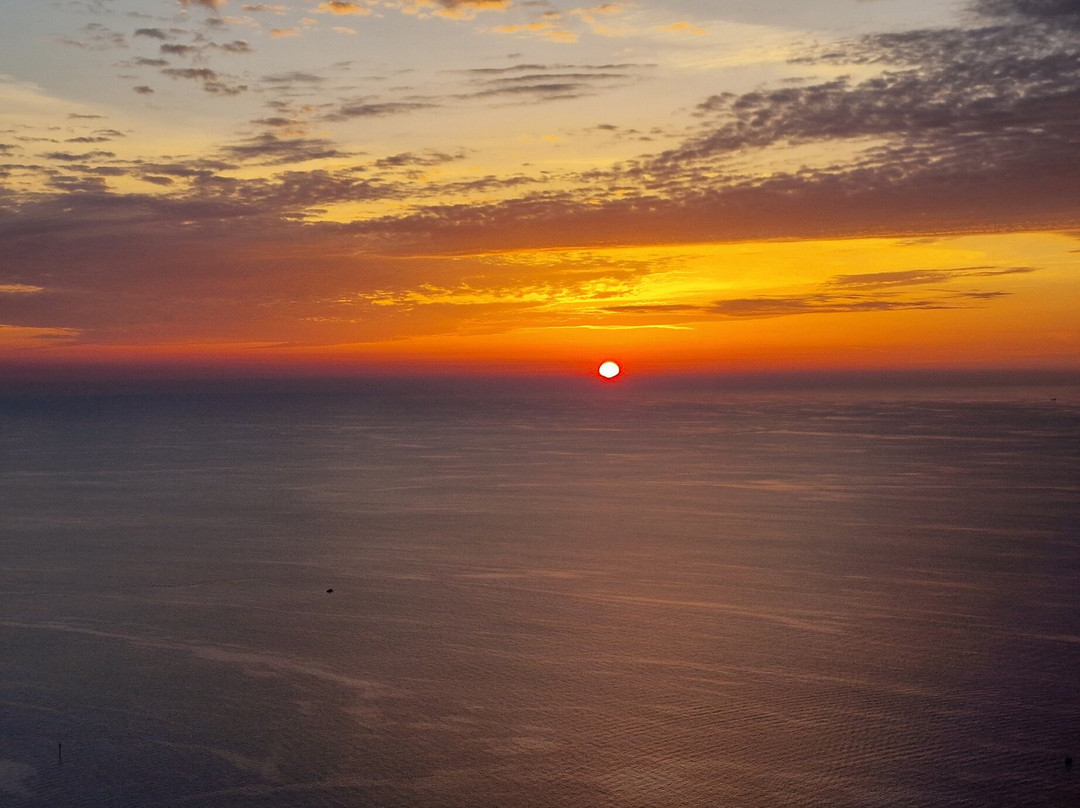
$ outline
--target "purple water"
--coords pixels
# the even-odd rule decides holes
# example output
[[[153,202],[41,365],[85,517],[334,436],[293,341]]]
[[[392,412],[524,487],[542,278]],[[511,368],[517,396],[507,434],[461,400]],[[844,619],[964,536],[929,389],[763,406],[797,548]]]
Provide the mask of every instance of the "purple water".
[[[369,387],[318,392],[0,398],[0,804],[16,806],[399,806],[413,808],[712,806],[1069,806],[1080,804],[1080,769],[1066,770],[1065,757],[1080,757],[1080,394],[1023,389],[994,393],[810,394],[650,391],[631,386],[551,390],[518,386],[420,389]]]

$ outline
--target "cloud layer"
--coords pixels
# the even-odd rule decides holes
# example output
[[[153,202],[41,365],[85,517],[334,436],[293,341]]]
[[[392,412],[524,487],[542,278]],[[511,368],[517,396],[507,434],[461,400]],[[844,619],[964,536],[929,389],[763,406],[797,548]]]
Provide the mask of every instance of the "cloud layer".
[[[615,18],[633,24],[628,3],[570,9],[504,0],[421,0],[305,3],[301,19],[287,6],[182,0],[180,17],[104,18],[61,40],[68,51],[117,55],[117,77],[150,103],[164,91],[184,90],[259,108],[207,150],[139,153],[132,130],[95,117],[69,118],[61,125],[6,125],[0,131],[0,240],[6,247],[0,274],[0,323],[68,339],[107,342],[193,338],[311,343],[390,338],[443,328],[497,328],[525,309],[558,323],[570,317],[552,301],[586,300],[585,312],[655,322],[988,307],[1007,293],[996,285],[1039,268],[995,265],[840,273],[809,289],[702,299],[605,300],[634,292],[657,267],[591,264],[575,276],[547,268],[547,281],[508,262],[493,271],[482,256],[521,251],[759,239],[887,236],[1075,228],[1080,216],[1080,9],[1069,0],[979,0],[968,8],[968,23],[806,45],[787,67],[805,75],[743,91],[703,92],[689,108],[669,109],[660,100],[652,133],[595,116],[549,136],[552,144],[638,143],[638,153],[616,159],[494,161],[485,169],[485,131],[465,142],[433,136],[425,146],[397,145],[393,136],[445,116],[517,114],[626,97],[664,72],[651,60],[532,59],[516,54],[500,61],[422,75],[352,63],[282,65],[268,73],[246,64],[288,31],[305,35],[330,18],[366,24],[392,14],[430,25],[466,25],[474,36],[529,36],[570,46],[580,30],[611,37]],[[464,308],[484,315],[465,327],[459,319]],[[441,315],[410,321],[420,307]],[[671,32],[706,29],[675,21]],[[275,28],[263,19],[289,19]]]

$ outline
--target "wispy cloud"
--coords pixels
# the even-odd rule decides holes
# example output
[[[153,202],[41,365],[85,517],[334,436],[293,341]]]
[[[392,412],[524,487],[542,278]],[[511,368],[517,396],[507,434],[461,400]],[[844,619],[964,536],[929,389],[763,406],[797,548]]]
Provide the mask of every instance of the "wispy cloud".
[[[978,266],[948,269],[921,269],[836,276],[831,282],[831,286],[844,288],[883,289],[899,287],[946,283],[958,279],[995,277],[1005,275],[1024,274],[1036,271],[1033,267],[1017,267],[1001,268]]]
[[[905,310],[917,310],[953,308],[957,306],[944,299],[895,300],[814,294],[802,296],[789,297],[777,296],[718,300],[703,310],[707,313],[736,318],[765,318],[806,314],[860,313]]]
[[[671,304],[627,304],[605,307],[603,311],[614,314],[647,315],[662,315],[693,320],[716,317],[739,319],[763,319],[812,314],[874,313],[898,311],[955,309],[972,307],[974,301],[983,301],[1006,295],[1004,291],[970,293],[960,292],[955,294],[913,299],[893,299],[846,295],[834,295],[819,293],[786,296],[780,295],[724,299],[705,305]]]
[[[529,103],[587,97],[634,83],[650,66],[633,64],[579,65],[555,64],[550,65],[530,64],[520,64],[499,68],[475,69],[466,72],[474,89],[458,95],[458,99],[515,99]]]
[[[87,50],[102,51],[123,48],[127,47],[127,39],[122,33],[115,31],[100,23],[89,23],[83,27],[75,37],[62,38],[58,40],[61,44],[73,46]]]
[[[325,113],[321,116],[322,120],[339,122],[359,118],[381,117],[405,114],[434,107],[436,103],[413,101],[414,102],[382,101],[364,98],[343,102],[331,111]]]
[[[629,303],[606,307],[604,311],[615,314],[646,316],[660,315],[694,319],[716,317],[755,319],[811,314],[834,314],[970,308],[1007,295],[1007,291],[958,288],[949,284],[976,278],[989,278],[1036,272],[1034,267],[1007,267],[977,266],[970,267],[899,270],[873,273],[837,275],[814,288],[794,294],[769,294],[719,299],[704,304],[682,303]]]
[[[222,153],[229,158],[245,161],[254,161],[266,165],[296,164],[312,160],[347,156],[347,152],[341,151],[334,142],[327,139],[309,138],[281,138],[272,133],[265,133],[241,142],[223,147]]]

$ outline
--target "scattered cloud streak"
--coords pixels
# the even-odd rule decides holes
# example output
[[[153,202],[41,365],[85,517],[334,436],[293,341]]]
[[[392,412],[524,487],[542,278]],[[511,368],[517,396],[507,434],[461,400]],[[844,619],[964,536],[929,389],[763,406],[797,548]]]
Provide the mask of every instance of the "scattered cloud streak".
[[[967,267],[952,269],[921,269],[836,276],[829,286],[851,289],[889,289],[901,287],[946,283],[955,279],[996,277],[1004,275],[1025,274],[1037,271],[1032,267],[1014,267],[1006,268],[984,267]]]
[[[239,84],[230,84],[216,71],[209,68],[163,68],[160,73],[172,79],[192,80],[198,82],[203,90],[209,93],[223,95],[238,95],[248,90],[247,85]]]
[[[987,266],[946,269],[918,269],[836,276],[816,288],[796,294],[782,294],[720,299],[704,304],[667,303],[623,304],[606,307],[604,311],[615,314],[644,316],[663,315],[684,319],[711,318],[761,319],[810,314],[868,313],[919,310],[941,310],[976,307],[1009,294],[1002,290],[978,290],[946,288],[952,282],[975,278],[985,278],[1035,272],[1033,267],[1000,268]],[[922,288],[915,296],[911,294],[912,288]]]

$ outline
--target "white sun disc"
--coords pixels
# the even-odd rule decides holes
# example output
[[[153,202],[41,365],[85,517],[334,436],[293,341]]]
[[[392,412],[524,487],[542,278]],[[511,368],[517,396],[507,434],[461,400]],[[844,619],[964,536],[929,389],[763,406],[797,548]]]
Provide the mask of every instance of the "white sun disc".
[[[599,365],[598,371],[599,375],[607,379],[613,378],[620,374],[621,370],[620,366],[615,361],[605,361]]]

